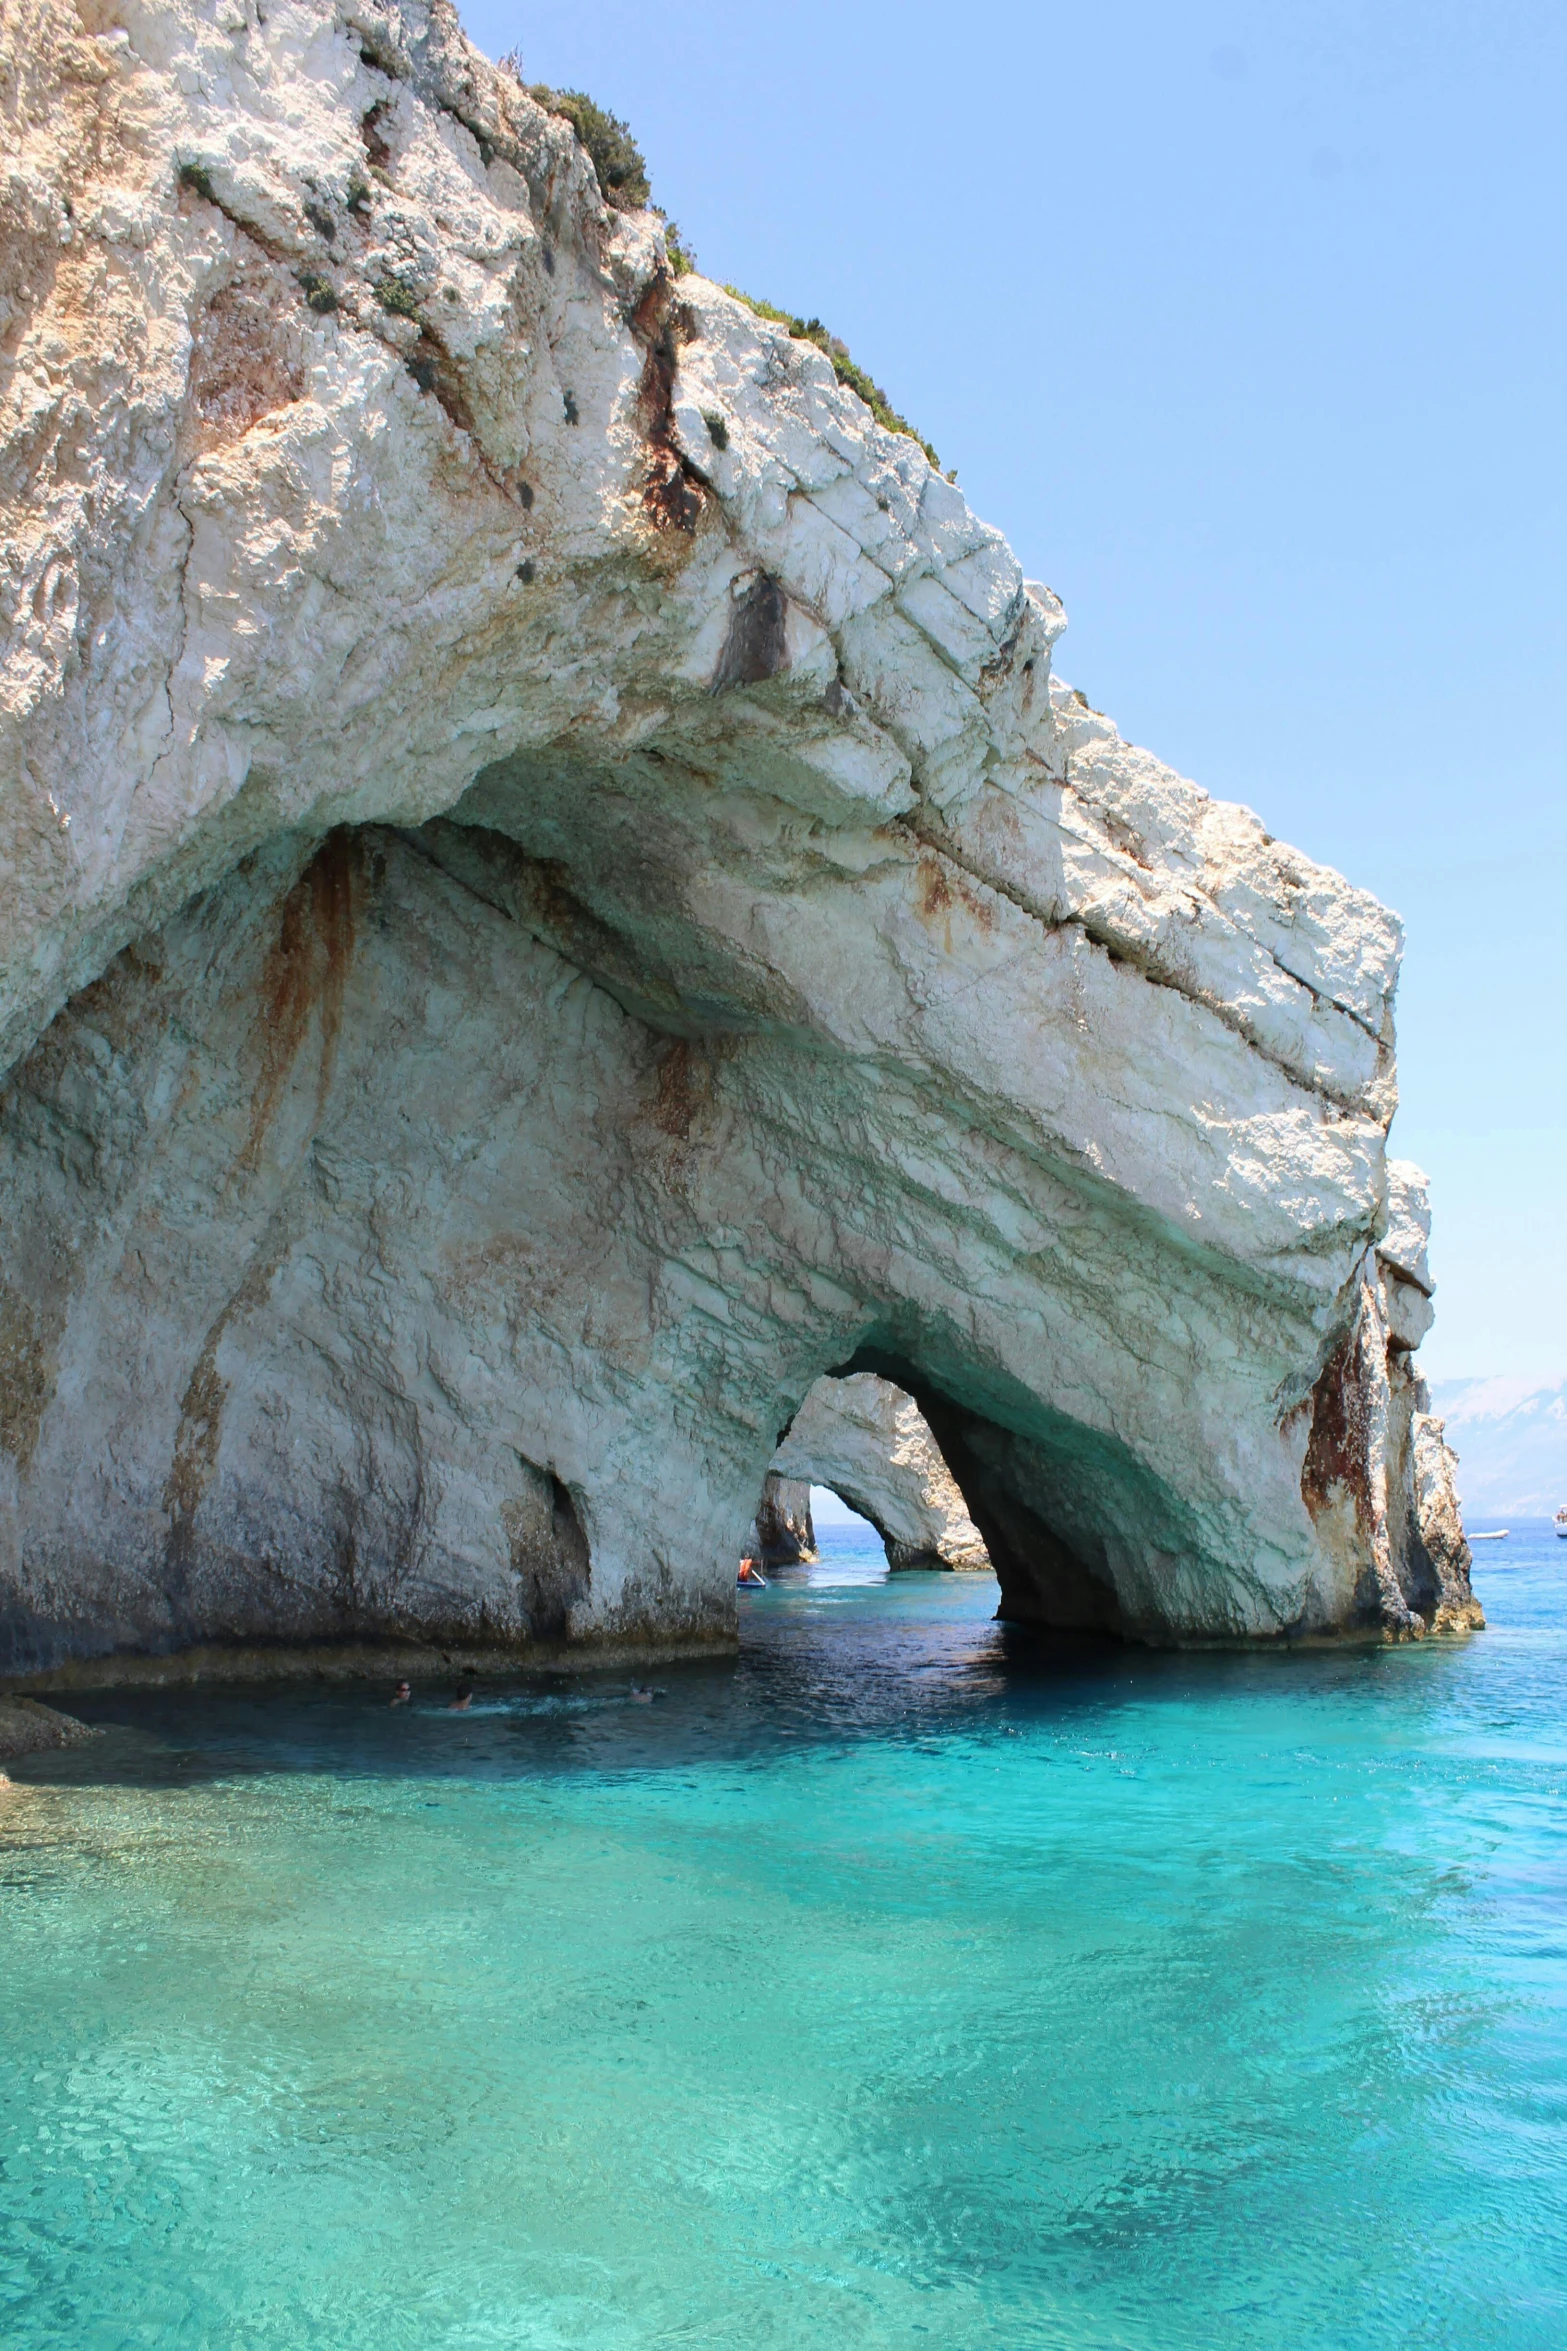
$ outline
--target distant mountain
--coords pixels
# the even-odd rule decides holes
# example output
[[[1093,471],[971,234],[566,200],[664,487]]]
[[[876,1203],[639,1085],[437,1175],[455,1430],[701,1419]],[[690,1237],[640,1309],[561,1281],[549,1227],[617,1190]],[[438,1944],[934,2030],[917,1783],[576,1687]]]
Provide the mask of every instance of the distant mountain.
[[[1567,1380],[1547,1385],[1507,1376],[1431,1383],[1432,1410],[1445,1419],[1447,1439],[1459,1458],[1458,1485],[1467,1524],[1472,1527],[1488,1519],[1550,1515],[1567,1501]]]

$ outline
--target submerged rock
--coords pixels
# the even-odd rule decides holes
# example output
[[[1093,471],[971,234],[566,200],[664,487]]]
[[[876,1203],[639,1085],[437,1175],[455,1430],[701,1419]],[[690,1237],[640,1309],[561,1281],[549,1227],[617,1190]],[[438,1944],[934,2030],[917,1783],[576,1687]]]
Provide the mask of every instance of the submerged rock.
[[[775,1469],[786,1481],[801,1481],[808,1501],[811,1483],[827,1487],[878,1530],[892,1569],[945,1569],[980,1572],[990,1570],[989,1555],[918,1405],[891,1382],[866,1372],[846,1378],[822,1378],[812,1387],[775,1457]]]
[[[0,1762],[30,1753],[54,1750],[81,1744],[102,1735],[97,1729],[26,1696],[0,1696]]]
[[[907,436],[881,428],[819,350],[667,260],[659,218],[608,210],[576,133],[470,48],[443,0],[344,17],[321,0],[215,17],[189,0],[129,0],[101,36],[61,4],[33,9],[6,82],[7,184],[0,936],[0,1671],[199,1643],[728,1641],[735,1556],[778,1439],[823,1371],[889,1377],[919,1402],[997,1569],[1006,1615],[1163,1641],[1398,1634],[1479,1619],[1409,1349],[1430,1287],[1407,1238],[1418,1190],[1389,1176],[1398,923],[1373,900],[1132,746],[1051,673],[1063,613]]]

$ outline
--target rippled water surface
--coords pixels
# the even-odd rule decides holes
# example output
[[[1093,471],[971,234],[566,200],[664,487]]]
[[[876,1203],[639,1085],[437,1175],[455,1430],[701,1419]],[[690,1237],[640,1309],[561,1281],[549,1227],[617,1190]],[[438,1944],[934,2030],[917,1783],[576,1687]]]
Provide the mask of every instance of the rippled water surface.
[[[989,1579],[884,1577],[847,1535],[813,1579],[746,1596],[740,1663],[666,1670],[652,1707],[610,1676],[506,1688],[453,1715],[435,1688],[394,1714],[382,1691],[104,1696],[79,1710],[114,1728],[88,1752],[17,1763],[0,1798],[0,2338],[10,2350],[509,2351],[510,2346],[1071,2347],[1071,2351],[1525,2350],[1567,2344],[1566,1544],[1518,1530],[1481,1556],[1490,1632],[1464,1646],[1285,1659],[1040,1654],[994,1627]]]

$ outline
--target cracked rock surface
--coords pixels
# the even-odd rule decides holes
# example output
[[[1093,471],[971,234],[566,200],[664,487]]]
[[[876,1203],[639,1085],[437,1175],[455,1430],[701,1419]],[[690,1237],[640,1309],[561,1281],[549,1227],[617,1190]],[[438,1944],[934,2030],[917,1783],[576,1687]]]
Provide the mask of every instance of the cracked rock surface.
[[[733,1563],[780,1435],[824,1371],[892,1378],[925,1412],[1018,1618],[1166,1640],[1399,1635],[1477,1621],[1447,1458],[1410,1356],[1430,1315],[1420,1183],[1388,1162],[1399,925],[1377,902],[1133,747],[1051,671],[1062,611],[907,437],[882,430],[821,354],[698,277],[671,277],[658,217],[610,212],[575,134],[469,46],[447,6],[7,0],[3,21],[0,902],[0,1671],[224,1643],[715,1644],[734,1635]]]

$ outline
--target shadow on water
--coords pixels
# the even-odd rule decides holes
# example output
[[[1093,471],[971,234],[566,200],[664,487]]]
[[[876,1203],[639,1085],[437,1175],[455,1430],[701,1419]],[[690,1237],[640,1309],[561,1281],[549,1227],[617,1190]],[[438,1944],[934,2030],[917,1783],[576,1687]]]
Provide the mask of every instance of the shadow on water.
[[[988,1742],[1074,1728],[1107,1711],[1181,1701],[1238,1703],[1285,1694],[1306,1713],[1390,1673],[1408,1697],[1408,1674],[1441,1674],[1455,1649],[1150,1653],[1109,1640],[1053,1634],[997,1622],[992,1578],[913,1573],[890,1578],[854,1557],[776,1576],[767,1591],[741,1594],[741,1644],[735,1658],[671,1663],[658,1670],[536,1674],[478,1684],[468,1710],[452,1709],[457,1682],[421,1684],[407,1707],[389,1706],[390,1682],[226,1685],[82,1693],[66,1703],[104,1735],[89,1746],[17,1759],[10,1776],[27,1784],[174,1787],[277,1771],[389,1777],[488,1779],[580,1773],[645,1774],[718,1764],[758,1768],[801,1752],[841,1750],[856,1743]],[[652,1703],[635,1695],[639,1681],[657,1691]]]

